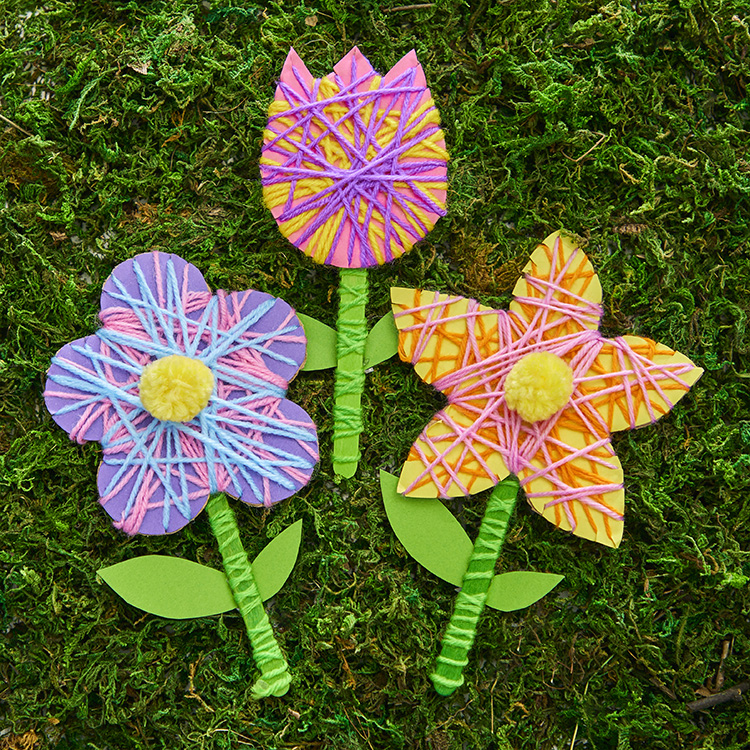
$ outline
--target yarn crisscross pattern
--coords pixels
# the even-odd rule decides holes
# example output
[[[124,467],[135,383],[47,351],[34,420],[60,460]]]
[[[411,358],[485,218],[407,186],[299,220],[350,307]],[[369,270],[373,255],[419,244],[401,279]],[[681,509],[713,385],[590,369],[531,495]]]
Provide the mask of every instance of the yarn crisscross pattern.
[[[483,307],[474,300],[415,290],[392,290],[402,359],[414,363],[418,375],[446,394],[449,405],[434,416],[412,448],[401,475],[400,490],[408,495],[449,497],[472,494],[493,486],[510,473],[517,474],[532,506],[556,526],[613,547],[621,540],[624,507],[623,470],[610,442],[610,432],[650,423],[669,411],[703,372],[683,355],[648,339],[628,335],[608,341],[597,331],[601,314],[601,287],[586,254],[556,233],[536,249],[515,292],[508,312]],[[505,403],[503,384],[508,373],[524,355],[545,350],[562,358],[573,370],[573,392],[567,405],[547,420],[528,424]]]
[[[178,257],[158,252],[141,255],[117,267],[103,289],[101,317],[103,326],[97,333],[66,345],[52,361],[44,397],[55,420],[79,443],[98,439],[104,451],[98,478],[100,501],[119,528],[128,533],[162,534],[176,531],[198,514],[211,494],[224,491],[254,505],[269,505],[291,495],[307,483],[318,457],[316,427],[300,406],[284,398],[289,382],[305,359],[305,334],[293,310],[282,301],[257,291],[212,294],[197,269]],[[216,384],[207,406],[187,423],[157,420],[143,408],[139,396],[140,373],[151,361],[174,353],[198,359],[212,371]]]
[[[261,161],[264,200],[275,217],[283,235],[317,262],[352,268],[383,264],[403,254],[430,231],[438,217],[445,214],[446,164],[448,158],[438,113],[413,51],[382,78],[356,47],[324,78],[314,80],[296,53],[290,51],[269,114]]]

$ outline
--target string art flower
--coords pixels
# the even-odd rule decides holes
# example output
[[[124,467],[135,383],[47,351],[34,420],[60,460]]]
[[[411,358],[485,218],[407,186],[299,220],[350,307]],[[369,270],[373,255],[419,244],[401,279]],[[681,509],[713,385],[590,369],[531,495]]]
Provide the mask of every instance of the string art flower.
[[[399,479],[398,490],[409,497],[458,497],[493,488],[464,585],[444,640],[433,681],[439,693],[450,694],[460,685],[476,625],[520,486],[533,509],[559,528],[614,548],[622,539],[624,504],[623,470],[611,444],[610,433],[649,424],[670,411],[704,372],[681,353],[637,335],[606,339],[598,331],[602,313],[600,282],[587,256],[567,238],[556,232],[537,247],[516,287],[508,312],[487,308],[470,299],[415,290],[392,289],[393,310],[400,333],[400,358],[414,364],[417,375],[446,394],[448,405],[434,416],[412,447]]]
[[[295,312],[283,301],[258,291],[211,293],[199,270],[178,256],[155,252],[137,256],[117,266],[102,289],[100,318],[103,326],[94,334],[65,345],[53,359],[46,381],[45,402],[55,421],[77,442],[99,441],[103,448],[98,478],[100,501],[117,528],[128,534],[166,534],[180,530],[206,507],[223,553],[234,548],[234,559],[224,558],[228,578],[248,628],[257,661],[264,674],[256,693],[283,694],[289,685],[288,670],[252,581],[252,572],[240,544],[235,520],[224,493],[253,505],[268,507],[290,496],[306,484],[318,459],[317,432],[306,411],[284,397],[289,383],[305,360],[306,338]]]
[[[410,52],[382,77],[355,46],[324,78],[315,79],[293,49],[288,53],[270,109],[260,164],[264,198],[283,235],[316,262],[341,267],[338,345],[334,418],[334,469],[343,476],[353,476],[359,459],[358,437],[363,430],[360,401],[364,378],[363,355],[367,333],[364,316],[368,289],[365,269],[397,259],[430,231],[439,217],[445,214],[447,153],[437,110],[414,50]]]

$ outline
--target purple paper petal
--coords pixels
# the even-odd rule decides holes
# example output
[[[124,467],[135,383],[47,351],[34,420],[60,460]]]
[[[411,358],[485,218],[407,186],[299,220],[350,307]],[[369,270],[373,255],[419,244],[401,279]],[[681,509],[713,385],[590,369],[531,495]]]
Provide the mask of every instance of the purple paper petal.
[[[199,514],[207,502],[210,492],[208,484],[191,461],[200,462],[203,453],[201,445],[195,441],[187,447],[176,423],[163,423],[145,414],[137,429],[121,427],[112,439],[119,444],[120,450],[107,449],[99,470],[98,485],[101,503],[117,527],[129,534],[161,535],[178,531]]]
[[[221,378],[221,371],[231,371],[234,378],[241,383],[245,382],[250,390],[255,390],[258,377],[266,380],[285,391],[288,383],[296,374],[304,362],[306,354],[306,340],[304,330],[293,309],[282,300],[261,292],[251,291],[229,293],[217,292],[219,319],[218,331],[204,351],[204,360],[210,355],[217,367],[217,373]],[[242,373],[248,376],[245,380]]]
[[[199,270],[178,256],[159,252],[153,252],[139,255],[117,266],[103,286],[100,316],[107,334],[115,339],[125,336],[160,346],[163,350],[156,356],[192,349],[199,351],[202,347],[203,326],[197,324],[206,316],[206,307],[213,297]]]
[[[256,403],[238,403],[232,408],[225,408],[217,415],[218,425],[216,436],[233,456],[237,469],[233,478],[223,490],[249,504],[270,506],[294,494],[307,483],[318,461],[318,444],[315,426],[305,410],[287,399],[268,400],[263,406]]]
[[[68,343],[56,354],[48,371],[44,395],[46,405],[56,423],[66,431],[74,441],[81,443],[89,441],[101,441],[105,431],[105,423],[111,422],[113,414],[112,402],[108,392],[115,388],[137,396],[137,386],[132,386],[139,378],[137,361],[124,357],[105,343],[96,334]]]
[[[102,310],[112,306],[118,307],[124,304],[120,296],[122,291],[117,282],[121,284],[133,299],[142,300],[149,295],[140,287],[144,280],[147,288],[160,305],[164,306],[168,297],[168,267],[171,262],[181,292],[211,292],[198,268],[176,255],[155,251],[140,254],[116,266],[112,273],[105,282],[103,286],[100,305]],[[141,268],[143,278],[140,278],[134,267],[136,264]]]

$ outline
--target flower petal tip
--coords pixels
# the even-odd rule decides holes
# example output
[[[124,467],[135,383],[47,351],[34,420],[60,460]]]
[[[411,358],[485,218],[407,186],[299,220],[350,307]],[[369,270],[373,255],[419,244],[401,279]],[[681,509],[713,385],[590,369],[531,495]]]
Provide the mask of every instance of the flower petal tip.
[[[301,98],[305,100],[309,99],[314,85],[314,77],[309,71],[304,62],[293,48],[290,48],[289,52],[285,60],[280,77],[280,81],[287,85]],[[276,89],[276,100],[285,100],[286,98],[280,85]]]
[[[395,315],[413,306],[415,297],[416,290],[412,289],[397,287],[392,287],[390,290],[391,303],[394,314]],[[399,326],[399,318],[396,316],[396,321],[397,327],[403,327],[404,323]]]
[[[334,65],[333,70],[346,87],[359,79],[374,73],[374,69],[369,60],[362,53],[356,45],[342,58]]]
[[[172,292],[185,293],[211,293],[200,269],[177,255],[154,250],[149,252],[139,254],[117,265],[103,285],[100,300],[100,319],[108,326],[107,308],[123,307],[123,297],[142,300],[147,303],[154,300],[162,304],[170,293],[167,286],[172,285]]]
[[[397,491],[406,497],[418,499],[431,498],[437,498],[441,496],[434,484],[429,483],[422,486],[415,487],[410,489],[410,483],[403,480],[403,471],[398,483]]]
[[[539,335],[549,339],[583,329],[598,330],[602,312],[602,288],[598,277],[588,257],[571,235],[558,231],[548,236],[533,252],[513,290],[514,299],[509,310],[531,325],[540,313],[545,313],[549,327]]]
[[[419,87],[426,87],[427,84],[425,75],[422,67],[418,60],[416,52],[413,48],[397,62],[385,75],[383,81],[384,85],[390,84],[409,70],[415,70],[413,85]]]

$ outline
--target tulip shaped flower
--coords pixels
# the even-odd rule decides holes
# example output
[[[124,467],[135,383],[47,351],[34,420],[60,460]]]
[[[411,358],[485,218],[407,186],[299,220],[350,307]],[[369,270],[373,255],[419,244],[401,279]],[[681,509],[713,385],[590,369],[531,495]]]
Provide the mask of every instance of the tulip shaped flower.
[[[430,231],[439,217],[445,214],[447,153],[438,113],[415,53],[410,52],[382,77],[355,46],[326,77],[315,79],[294,50],[289,51],[270,110],[260,162],[264,198],[285,237],[317,262],[341,268],[340,300],[337,333],[338,356],[334,417],[334,469],[343,476],[353,476],[359,459],[358,437],[363,428],[360,403],[364,378],[363,355],[367,333],[364,316],[368,290],[366,268],[397,259]]]

